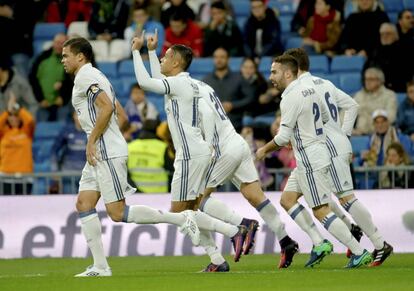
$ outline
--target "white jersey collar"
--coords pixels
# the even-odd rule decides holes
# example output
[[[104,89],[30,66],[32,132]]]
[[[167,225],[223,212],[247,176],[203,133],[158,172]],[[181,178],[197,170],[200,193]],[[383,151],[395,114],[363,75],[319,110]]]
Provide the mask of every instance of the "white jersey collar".
[[[92,67],[92,64],[91,63],[87,63],[85,64],[79,69],[78,74],[83,70],[87,69],[88,68]]]
[[[303,79],[312,77],[312,76],[310,72],[305,72],[301,74],[298,78],[298,80],[302,80]]]
[[[293,90],[297,83],[298,83],[298,79],[296,79],[290,83],[285,89],[281,96],[282,99],[285,95],[286,95],[292,90]]]

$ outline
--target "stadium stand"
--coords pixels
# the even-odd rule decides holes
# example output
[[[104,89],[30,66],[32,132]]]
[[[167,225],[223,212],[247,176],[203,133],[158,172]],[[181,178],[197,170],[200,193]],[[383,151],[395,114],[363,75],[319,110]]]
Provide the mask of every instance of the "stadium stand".
[[[68,28],[67,33],[69,36],[76,35],[89,39],[88,24],[86,21],[73,21],[75,22],[71,22]]]
[[[358,71],[357,73],[344,73],[339,75],[339,87],[345,92],[351,95],[352,95],[358,91],[362,88],[361,75]]]
[[[34,28],[33,39],[34,41],[38,41],[40,40],[44,41],[49,40],[53,40],[54,36],[59,33],[66,33],[66,28],[64,24],[65,23],[37,23]]]
[[[361,56],[351,56],[339,55],[333,57],[332,60],[330,69],[331,73],[344,73],[361,72],[362,69],[365,61],[365,58]]]
[[[117,63],[115,62],[97,62],[97,65],[99,69],[100,70],[109,78],[117,78],[118,73],[117,72]]]
[[[414,11],[414,0],[403,0],[404,7],[407,9]]]
[[[329,66],[328,57],[325,55],[313,55],[309,57],[310,63],[310,71],[317,74],[320,73],[325,74],[329,73]]]

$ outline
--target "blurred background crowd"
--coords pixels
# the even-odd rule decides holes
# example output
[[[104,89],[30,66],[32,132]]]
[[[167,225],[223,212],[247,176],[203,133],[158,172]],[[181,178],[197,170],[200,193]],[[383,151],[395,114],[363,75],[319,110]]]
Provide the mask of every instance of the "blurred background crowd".
[[[302,47],[310,54],[311,73],[329,80],[356,99],[360,107],[351,142],[354,150],[354,183],[357,188],[401,188],[414,187],[414,168],[411,162],[414,157],[414,18],[414,0],[163,0],[0,0],[0,133],[0,194],[29,194],[76,193],[78,180],[85,161],[86,135],[82,132],[70,102],[74,77],[66,75],[60,62],[63,43],[70,37],[81,36],[90,40],[95,54],[95,64],[109,79],[119,100],[128,114],[130,124],[122,130],[129,147],[128,167],[131,181],[143,193],[168,192],[173,165],[174,151],[166,122],[162,96],[146,93],[136,83],[130,49],[131,38],[145,30],[147,35],[158,31],[159,45],[157,53],[161,57],[172,44],[180,43],[192,47],[195,57],[189,71],[193,77],[204,81],[214,88],[235,128],[248,141],[253,154],[256,148],[272,138],[280,124],[279,108],[280,94],[268,81],[272,58],[289,48]],[[263,187],[268,190],[282,190],[290,169],[296,167],[292,151],[286,148],[268,157],[257,165]],[[230,185],[225,185],[222,190],[234,190]],[[141,53],[145,56],[147,52],[144,47]]]

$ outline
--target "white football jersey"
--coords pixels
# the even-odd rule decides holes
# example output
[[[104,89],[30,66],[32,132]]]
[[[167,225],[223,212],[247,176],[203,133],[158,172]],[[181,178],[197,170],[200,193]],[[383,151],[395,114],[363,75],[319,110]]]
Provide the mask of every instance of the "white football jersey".
[[[199,101],[201,98],[198,86],[195,86],[195,80],[191,79],[187,72],[182,72],[175,76],[165,77],[159,72],[159,63],[153,51],[150,55],[151,69],[155,78],[150,77],[143,63],[140,53],[136,49],[133,53],[135,74],[138,82],[142,89],[160,94],[164,94],[165,111],[167,115],[167,120],[176,153],[176,160],[182,159],[186,160],[207,155],[211,155],[211,150],[208,144],[204,139],[200,127],[201,118],[199,108]],[[157,67],[154,70],[153,66]]]
[[[78,116],[82,128],[89,137],[94,127],[100,110],[95,105],[95,98],[100,92],[104,91],[110,99],[113,105],[114,111],[109,122],[108,126],[100,138],[97,144],[97,153],[103,161],[111,158],[128,156],[128,151],[127,144],[120,130],[118,125],[115,105],[116,101],[115,93],[109,81],[102,72],[95,68],[89,63],[82,66],[75,77],[73,90],[72,91],[72,104]]]
[[[313,76],[308,72],[301,75],[298,79],[306,85],[314,87],[317,93],[322,100],[322,103],[329,113],[330,117],[329,121],[325,124],[326,134],[326,141],[330,155],[333,156],[337,156],[343,154],[352,153],[352,147],[347,135],[350,136],[357,116],[358,106],[357,102],[350,96],[332,84],[330,81]],[[339,116],[339,109],[345,110],[345,116],[343,126],[341,123]]]
[[[328,151],[325,142],[324,124],[329,120],[329,116],[318,95],[312,86],[308,86],[296,80],[289,84],[282,95],[282,100],[280,105],[281,113],[281,129],[274,139],[278,145],[284,145],[280,143],[281,132],[290,132],[290,139],[296,160],[298,170],[302,171],[311,172],[320,169],[329,165],[330,163]]]

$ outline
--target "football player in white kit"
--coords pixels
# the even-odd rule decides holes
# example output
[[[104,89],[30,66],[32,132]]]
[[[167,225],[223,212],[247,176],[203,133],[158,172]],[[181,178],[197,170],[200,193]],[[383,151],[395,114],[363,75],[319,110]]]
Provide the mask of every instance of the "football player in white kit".
[[[276,209],[264,194],[260,186],[258,176],[248,144],[235,130],[224,110],[218,97],[213,89],[205,83],[197,80],[193,80],[193,85],[198,91],[200,98],[199,103],[202,119],[202,127],[205,139],[214,148],[214,156],[207,171],[206,186],[200,208],[204,212],[223,221],[236,225],[245,225],[248,229],[243,251],[247,255],[254,243],[254,237],[258,227],[258,221],[251,219],[243,218],[221,201],[209,196],[213,191],[227,180],[231,180],[253,207],[255,207],[263,219],[276,235],[280,242],[282,255],[279,265],[280,269],[288,267],[292,261],[293,256],[297,251],[298,245],[287,234]],[[148,37],[147,41],[152,77],[162,78],[156,53],[157,43],[157,32],[152,36]],[[229,266],[223,257],[215,259],[205,270],[211,272],[225,272],[229,270]]]
[[[83,272],[75,276],[80,277],[111,276],[112,272],[105,257],[101,237],[101,224],[95,206],[102,195],[107,212],[113,221],[144,224],[157,223],[171,223],[179,226],[183,233],[188,234],[195,244],[199,243],[199,231],[192,211],[178,213],[163,212],[146,206],[138,205],[127,206],[125,202],[125,196],[134,193],[135,189],[129,186],[127,182],[127,144],[120,131],[118,121],[118,116],[122,117],[127,121],[126,115],[116,98],[112,86],[106,77],[97,69],[90,64],[94,53],[90,44],[85,38],[74,38],[65,42],[62,54],[62,63],[66,72],[75,75],[74,85],[72,93],[72,104],[78,115],[81,126],[87,135],[88,139],[86,150],[87,162],[82,172],[76,206],[80,218],[82,230],[93,257],[93,265],[89,267]]]
[[[138,37],[134,37],[132,45],[132,50],[135,74],[140,87],[145,90],[164,95],[165,107],[167,115],[167,120],[176,152],[171,190],[172,199],[171,206],[171,212],[180,212],[188,209],[193,210],[197,209],[204,190],[206,172],[211,159],[212,153],[208,143],[204,141],[200,127],[200,121],[199,102],[201,98],[194,80],[185,72],[192,62],[192,49],[182,45],[175,45],[168,49],[160,64],[156,61],[160,74],[167,76],[161,79],[151,78],[145,68],[139,50],[143,46],[145,31]],[[200,235],[200,245],[205,248],[213,263],[221,256],[212,238],[208,238],[205,231],[216,231],[230,237],[235,251],[234,260],[239,261],[248,229],[244,225],[237,226],[229,224],[198,211],[194,215],[198,226],[202,231]]]
[[[310,61],[307,53],[300,48],[286,50],[285,54],[292,56],[297,60],[299,67],[299,75],[298,80],[304,84],[314,88],[319,96],[323,98],[322,103],[326,106],[330,116],[330,120],[325,124],[326,136],[326,142],[329,152],[331,160],[330,171],[333,191],[338,198],[341,204],[358,224],[374,245],[373,260],[371,266],[380,266],[392,252],[393,248],[383,238],[374,224],[371,216],[368,210],[355,196],[353,192],[353,186],[350,168],[350,160],[352,156],[352,147],[349,140],[357,115],[358,105],[353,98],[341,90],[337,88],[329,81],[313,76],[309,72]],[[302,193],[290,192],[283,192],[281,200],[281,204],[297,223],[306,231],[310,229],[309,221],[305,219],[294,219],[306,211],[297,201]],[[319,243],[323,241],[322,235],[316,229],[308,233],[316,247]],[[335,202],[331,202],[330,206],[337,216],[341,218],[346,217],[339,208]],[[318,250],[314,248],[313,253],[313,257],[307,265],[312,266],[312,261],[317,262]],[[339,116],[339,109],[345,110],[344,119],[342,125]],[[351,228],[350,222],[346,224]]]
[[[329,122],[329,113],[313,87],[303,84],[297,80],[298,68],[298,63],[292,56],[283,55],[276,58],[272,64],[270,79],[277,89],[282,92],[281,113],[281,125],[279,131],[273,140],[257,150],[256,155],[258,159],[263,159],[269,152],[277,150],[291,142],[297,163],[297,167],[292,171],[284,190],[303,194],[306,201],[316,217],[332,235],[350,249],[354,254],[347,266],[351,268],[369,264],[372,260],[371,254],[366,250],[364,250],[350,232],[345,223],[334,214],[329,207],[331,188],[329,173],[330,159],[325,140],[324,123]]]

